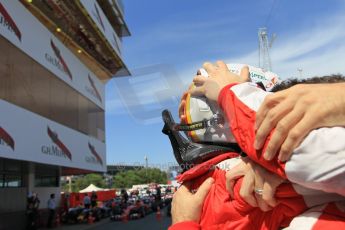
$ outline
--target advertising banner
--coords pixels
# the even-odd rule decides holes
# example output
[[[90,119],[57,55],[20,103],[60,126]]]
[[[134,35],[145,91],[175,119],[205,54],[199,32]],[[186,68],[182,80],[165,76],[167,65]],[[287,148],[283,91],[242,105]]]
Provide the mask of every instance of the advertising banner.
[[[94,138],[81,133],[35,114],[0,99],[0,114],[2,114],[0,121],[0,157],[41,163],[68,167],[96,171],[106,171],[106,148],[104,143]]]
[[[47,69],[60,79],[93,102],[101,108],[104,109],[104,92],[105,88],[103,83],[67,48],[43,25],[17,0],[13,1],[0,0],[0,34],[25,53]]]

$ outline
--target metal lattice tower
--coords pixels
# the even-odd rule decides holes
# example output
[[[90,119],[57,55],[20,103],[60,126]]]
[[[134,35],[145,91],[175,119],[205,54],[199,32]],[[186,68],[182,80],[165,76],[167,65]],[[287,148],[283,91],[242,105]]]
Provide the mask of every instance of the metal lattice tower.
[[[271,44],[268,40],[268,37],[267,28],[263,27],[264,28],[259,28],[258,34],[259,42],[259,67],[267,71],[271,71],[271,61],[269,53],[270,45],[271,47],[272,41]]]

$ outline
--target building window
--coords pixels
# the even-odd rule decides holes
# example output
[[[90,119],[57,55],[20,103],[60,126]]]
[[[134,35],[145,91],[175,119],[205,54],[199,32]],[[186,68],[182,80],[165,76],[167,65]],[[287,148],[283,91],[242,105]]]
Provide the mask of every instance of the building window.
[[[58,181],[58,177],[56,176],[37,176],[35,179],[35,187],[57,187],[59,186]]]
[[[20,175],[4,175],[3,186],[6,187],[22,187],[22,176]]]
[[[46,118],[90,136],[94,137],[105,143],[105,119],[104,110],[46,69],[9,42],[4,38],[0,37],[0,48],[1,52],[0,59],[0,99],[4,100],[10,103],[42,116]]]
[[[59,169],[57,166],[53,166],[38,164],[36,164],[35,169],[35,187],[59,187]]]
[[[23,163],[20,161],[4,159],[0,159],[0,188],[12,188],[23,187]]]

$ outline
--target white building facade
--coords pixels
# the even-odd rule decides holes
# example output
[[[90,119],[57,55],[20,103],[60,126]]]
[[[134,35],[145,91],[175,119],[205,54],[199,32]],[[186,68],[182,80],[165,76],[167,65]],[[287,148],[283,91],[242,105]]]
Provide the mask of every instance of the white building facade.
[[[25,224],[26,197],[29,192],[37,192],[41,202],[40,209],[44,210],[51,193],[55,194],[59,203],[60,185],[60,176],[67,175],[106,171],[106,156],[104,111],[105,107],[105,83],[115,75],[130,75],[121,57],[121,38],[130,34],[123,20],[123,9],[118,1],[106,0],[48,1],[0,0],[0,151],[0,229],[23,229]]]

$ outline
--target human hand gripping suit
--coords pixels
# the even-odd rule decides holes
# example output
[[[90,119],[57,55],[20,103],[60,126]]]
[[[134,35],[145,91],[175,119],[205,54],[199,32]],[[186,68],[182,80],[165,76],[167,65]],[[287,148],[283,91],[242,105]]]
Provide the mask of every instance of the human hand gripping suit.
[[[193,189],[197,188],[207,177],[213,177],[215,182],[205,200],[199,223],[189,222],[183,222],[171,226],[169,230],[186,229],[279,229],[286,227],[290,229],[345,229],[345,203],[343,202],[345,193],[345,128],[341,127],[327,128],[322,128],[312,131],[295,151],[290,160],[285,163],[279,162],[276,156],[272,161],[264,161],[260,151],[255,150],[253,146],[255,135],[254,125],[256,112],[268,93],[262,90],[252,83],[230,84],[223,88],[217,101],[228,121],[231,131],[242,150],[247,153],[248,157],[268,170],[292,182],[283,184],[277,188],[276,197],[280,203],[269,212],[263,212],[258,208],[252,207],[239,196],[242,179],[238,179],[234,186],[234,199],[231,199],[226,187],[225,171],[214,166],[228,159],[232,159],[238,155],[234,153],[222,154],[194,167],[178,177],[179,181],[193,181]],[[270,137],[268,137],[266,143],[269,141]]]

